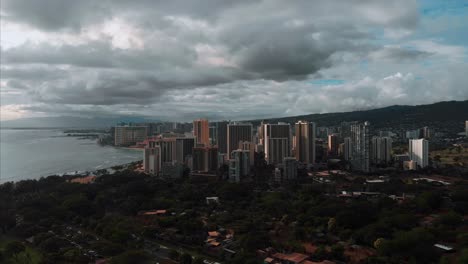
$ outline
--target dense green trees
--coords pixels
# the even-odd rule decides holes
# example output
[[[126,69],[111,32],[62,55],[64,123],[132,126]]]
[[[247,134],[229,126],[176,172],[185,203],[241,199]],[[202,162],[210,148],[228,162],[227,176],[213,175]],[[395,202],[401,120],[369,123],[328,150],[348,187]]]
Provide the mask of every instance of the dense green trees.
[[[152,263],[151,258],[145,251],[139,250],[129,250],[131,251],[126,251],[121,254],[116,256],[111,259],[111,264],[127,264],[140,263],[138,264]]]
[[[257,263],[255,250],[272,246],[280,250],[302,251],[302,242],[320,240],[322,245],[314,256],[317,260],[328,259],[346,261],[343,255],[343,248],[335,243],[337,239],[377,248],[380,254],[368,263],[399,263],[410,260],[420,263],[437,258],[432,247],[435,241],[449,239],[467,247],[468,241],[464,233],[457,233],[463,226],[462,215],[466,214],[468,202],[467,185],[456,184],[453,190],[428,184],[407,184],[399,180],[393,180],[376,188],[381,191],[398,194],[405,192],[416,194],[416,199],[399,203],[387,197],[341,199],[333,195],[338,186],[313,183],[304,178],[301,183],[290,183],[266,192],[265,182],[259,180],[248,183],[235,184],[222,181],[214,182],[186,178],[173,180],[164,180],[139,174],[132,171],[122,171],[112,175],[104,175],[98,178],[94,184],[86,185],[67,183],[64,178],[56,177],[19,182],[15,185],[8,184],[0,185],[0,224],[3,232],[8,232],[22,239],[34,236],[34,245],[44,253],[46,260],[59,263],[87,261],[63,238],[64,234],[47,232],[63,229],[66,224],[103,238],[90,244],[89,248],[106,257],[113,257],[113,263],[126,263],[130,257],[142,258],[143,264],[147,255],[141,251],[144,247],[143,239],[154,239],[170,229],[172,242],[198,250],[203,248],[207,232],[223,227],[235,232],[234,246],[238,255],[226,263]],[[153,218],[149,223],[144,223],[138,213],[143,210],[166,209],[168,213],[163,216]],[[433,214],[437,216],[431,228],[419,228],[422,217]],[[173,252],[175,258],[181,261],[196,263],[201,261]],[[206,205],[206,196],[219,196],[220,204]],[[346,182],[351,188],[362,189],[362,180]],[[439,211],[443,207],[452,204],[443,202],[448,197],[454,202],[451,210]],[[258,174],[269,169],[259,160]],[[16,215],[19,222],[16,226]]]
[[[7,258],[12,257],[16,260],[14,261],[18,261],[18,258],[19,254],[25,250],[25,246],[20,242],[16,241],[10,241],[5,247],[4,253]]]
[[[193,260],[191,255],[187,253],[183,253],[180,257],[180,264],[192,264]]]
[[[379,251],[382,254],[393,258],[398,257],[405,259],[409,259],[414,261],[417,263],[429,263],[435,259],[437,259],[433,246],[436,241],[435,237],[432,233],[425,229],[420,228],[416,228],[409,231],[400,231],[396,232],[393,239],[383,241]]]

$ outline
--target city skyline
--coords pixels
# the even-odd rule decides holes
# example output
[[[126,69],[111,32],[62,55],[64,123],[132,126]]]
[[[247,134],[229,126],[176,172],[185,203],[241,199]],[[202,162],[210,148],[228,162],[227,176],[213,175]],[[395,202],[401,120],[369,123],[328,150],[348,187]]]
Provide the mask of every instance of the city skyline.
[[[466,74],[468,40],[465,36],[467,8],[463,1],[346,1],[323,1],[288,3],[273,1],[251,1],[190,4],[176,1],[171,4],[137,1],[131,3],[82,1],[66,4],[47,2],[47,9],[32,0],[2,1],[1,12],[1,120],[57,115],[92,117],[125,116],[144,116],[164,120],[191,120],[200,117],[216,120],[239,120],[370,109],[399,104],[414,105],[451,100],[466,100],[468,95],[464,85],[468,80]]]

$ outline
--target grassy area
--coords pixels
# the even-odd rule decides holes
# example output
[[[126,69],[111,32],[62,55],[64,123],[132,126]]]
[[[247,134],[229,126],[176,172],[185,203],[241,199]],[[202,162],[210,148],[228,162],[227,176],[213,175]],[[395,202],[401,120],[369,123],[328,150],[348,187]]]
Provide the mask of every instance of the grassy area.
[[[24,244],[25,246],[25,250],[17,255],[16,257],[11,257],[7,259],[1,259],[2,263],[7,264],[36,264],[40,263],[42,259],[42,256],[40,252],[31,247],[26,244]],[[0,238],[0,251],[4,252],[6,245],[10,242],[15,241],[15,239],[8,237],[4,236]]]
[[[436,157],[439,157],[442,164],[461,165],[467,165],[468,163],[468,148],[458,147],[454,147],[446,149],[435,151],[431,151],[430,154],[431,158],[436,159]]]

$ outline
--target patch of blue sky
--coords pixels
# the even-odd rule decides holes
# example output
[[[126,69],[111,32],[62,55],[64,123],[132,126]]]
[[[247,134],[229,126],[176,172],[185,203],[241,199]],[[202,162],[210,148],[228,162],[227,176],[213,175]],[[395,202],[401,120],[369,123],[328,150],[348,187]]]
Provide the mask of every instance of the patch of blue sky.
[[[447,15],[456,16],[460,15],[462,16],[468,14],[468,1],[464,0],[420,0],[420,11],[423,16],[435,17]]]
[[[345,83],[345,81],[340,79],[315,79],[317,80],[312,80],[311,83],[315,85],[323,86],[330,85],[340,85]]]
[[[427,39],[431,39],[443,44],[463,46],[468,46],[468,22],[468,0],[419,0],[420,5],[419,9],[420,15],[420,22],[418,27],[409,38],[410,40]]]

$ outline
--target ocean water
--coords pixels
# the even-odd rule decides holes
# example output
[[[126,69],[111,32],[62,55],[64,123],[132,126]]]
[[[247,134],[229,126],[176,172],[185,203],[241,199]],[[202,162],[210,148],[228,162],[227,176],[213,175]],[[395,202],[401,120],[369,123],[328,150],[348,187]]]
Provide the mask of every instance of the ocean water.
[[[95,140],[87,139],[79,139],[75,137],[69,137],[59,129],[0,129],[0,183],[8,181],[17,181],[25,179],[35,179],[48,175],[88,171],[92,171],[143,159],[141,150],[117,148],[110,146],[100,146]]]

